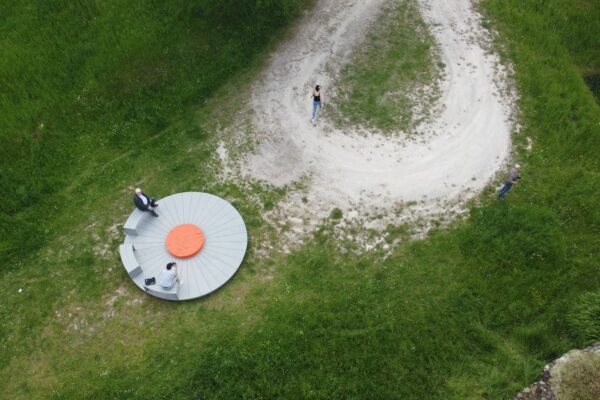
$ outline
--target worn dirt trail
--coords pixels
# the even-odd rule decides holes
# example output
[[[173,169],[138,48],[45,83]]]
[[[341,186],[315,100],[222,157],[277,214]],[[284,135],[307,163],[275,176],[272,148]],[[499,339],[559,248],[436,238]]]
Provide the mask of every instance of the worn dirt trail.
[[[488,184],[509,156],[513,96],[506,96],[499,88],[506,88],[504,68],[499,64],[497,57],[488,51],[489,35],[481,26],[481,19],[468,0],[418,0],[423,15],[439,45],[445,76],[440,85],[442,92],[438,113],[431,122],[419,127],[419,141],[411,141],[389,138],[359,129],[339,131],[321,118],[316,127],[310,123],[311,89],[317,82],[322,86],[327,108],[327,92],[344,61],[349,59],[353,46],[360,42],[369,26],[377,17],[387,0],[321,0],[311,12],[303,18],[296,33],[274,53],[268,67],[253,89],[252,106],[255,111],[253,126],[261,140],[255,152],[246,156],[240,164],[242,175],[260,179],[277,186],[285,185],[307,176],[308,183],[303,193],[292,192],[281,206],[283,214],[316,220],[329,214],[335,206],[347,211],[345,215],[358,216],[367,209],[389,209],[400,202],[416,203],[411,212],[424,214],[441,211],[450,204],[461,204]]]

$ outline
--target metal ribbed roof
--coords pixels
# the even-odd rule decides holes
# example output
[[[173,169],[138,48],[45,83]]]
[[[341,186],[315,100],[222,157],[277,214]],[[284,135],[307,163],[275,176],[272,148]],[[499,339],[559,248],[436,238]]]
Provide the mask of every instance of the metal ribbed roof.
[[[156,209],[158,219],[145,212],[136,229],[136,234],[126,234],[125,243],[133,244],[136,258],[142,269],[142,273],[131,279],[144,291],[144,278],[158,277],[168,262],[175,261],[178,266],[178,273],[183,283],[179,290],[178,300],[188,300],[207,295],[225,284],[235,273],[243,260],[247,246],[247,232],[243,219],[237,210],[226,200],[210,194],[198,192],[185,192],[172,195],[157,201],[159,205]],[[171,229],[182,224],[195,224],[205,233],[205,243],[203,249],[193,257],[182,259],[172,256],[166,248],[166,238]],[[136,209],[132,214],[143,212]]]

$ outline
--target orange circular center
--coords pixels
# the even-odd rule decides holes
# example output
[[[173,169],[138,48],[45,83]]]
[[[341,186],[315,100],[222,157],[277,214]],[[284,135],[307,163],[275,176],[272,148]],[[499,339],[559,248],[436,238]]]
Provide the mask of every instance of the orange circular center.
[[[183,224],[175,227],[168,234],[166,241],[166,249],[174,256],[180,258],[189,258],[195,255],[203,248],[205,241],[205,236],[202,230],[194,224]]]

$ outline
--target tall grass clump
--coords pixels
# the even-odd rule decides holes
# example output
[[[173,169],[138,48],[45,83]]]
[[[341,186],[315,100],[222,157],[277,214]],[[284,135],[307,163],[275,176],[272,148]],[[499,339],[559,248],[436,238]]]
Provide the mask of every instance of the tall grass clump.
[[[573,309],[569,315],[569,322],[573,332],[579,339],[589,343],[600,340],[600,291],[595,292],[588,292],[581,295],[576,299]]]

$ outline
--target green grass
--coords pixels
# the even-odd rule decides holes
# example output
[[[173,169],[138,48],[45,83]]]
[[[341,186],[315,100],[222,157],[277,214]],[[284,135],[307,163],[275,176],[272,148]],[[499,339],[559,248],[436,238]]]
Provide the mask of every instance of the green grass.
[[[222,2],[178,3],[83,7],[72,3],[3,3],[1,26],[4,40],[1,75],[10,90],[2,92],[3,175],[2,250],[7,263],[2,266],[0,317],[0,394],[15,399],[190,398],[321,398],[506,399],[537,378],[543,365],[569,349],[593,342],[596,319],[580,312],[584,304],[593,304],[599,290],[600,184],[600,108],[581,77],[600,65],[587,49],[600,49],[600,19],[593,0],[565,1],[484,0],[481,5],[490,25],[500,30],[499,47],[514,64],[524,131],[514,139],[533,138],[533,152],[518,154],[523,161],[523,179],[503,204],[483,198],[483,206],[473,208],[469,219],[432,233],[426,241],[400,243],[390,254],[359,251],[359,244],[345,241],[341,252],[338,226],[332,221],[292,254],[256,254],[264,242],[274,239],[261,214],[278,203],[284,193],[250,183],[221,182],[214,177],[216,137],[207,119],[224,105],[236,103],[236,93],[253,79],[272,40],[284,32],[271,30],[295,2],[226,3]],[[122,238],[121,225],[132,207],[129,196],[136,185],[159,197],[185,190],[209,191],[232,201],[243,215],[250,232],[249,252],[241,269],[223,289],[203,300],[174,304],[148,297],[134,287],[121,266],[116,249]],[[160,55],[169,48],[165,79],[138,72],[152,64],[143,54]],[[27,48],[46,51],[19,64],[19,57]],[[85,88],[88,95],[83,107],[68,102]],[[387,228],[399,238],[406,236],[406,227]],[[262,36],[246,38],[258,26]],[[195,79],[213,84],[196,88]]]
[[[0,10],[1,53],[0,62],[0,136],[3,142],[0,155],[0,187],[3,197],[0,207],[0,257],[14,261],[43,246],[51,237],[36,220],[50,218],[63,208],[62,188],[78,181],[82,175],[97,174],[96,170],[120,156],[127,157],[141,153],[141,141],[152,140],[163,141],[163,132],[190,113],[191,107],[200,105],[235,74],[248,68],[269,45],[270,39],[282,35],[281,27],[303,8],[305,2],[290,0],[262,2],[229,0],[216,2],[205,0],[159,2],[140,0],[124,5],[120,2],[22,1],[1,3]],[[186,128],[191,138],[203,136],[190,120]]]
[[[422,17],[415,0],[402,0],[388,4],[374,25],[365,42],[357,46],[351,61],[343,67],[339,78],[335,85],[331,101],[326,101],[332,106],[328,111],[340,127],[359,124],[365,127],[378,129],[387,134],[391,134],[403,131],[407,136],[421,122],[431,116],[432,106],[439,94],[437,83],[440,78],[443,67],[436,48],[436,43]]]

